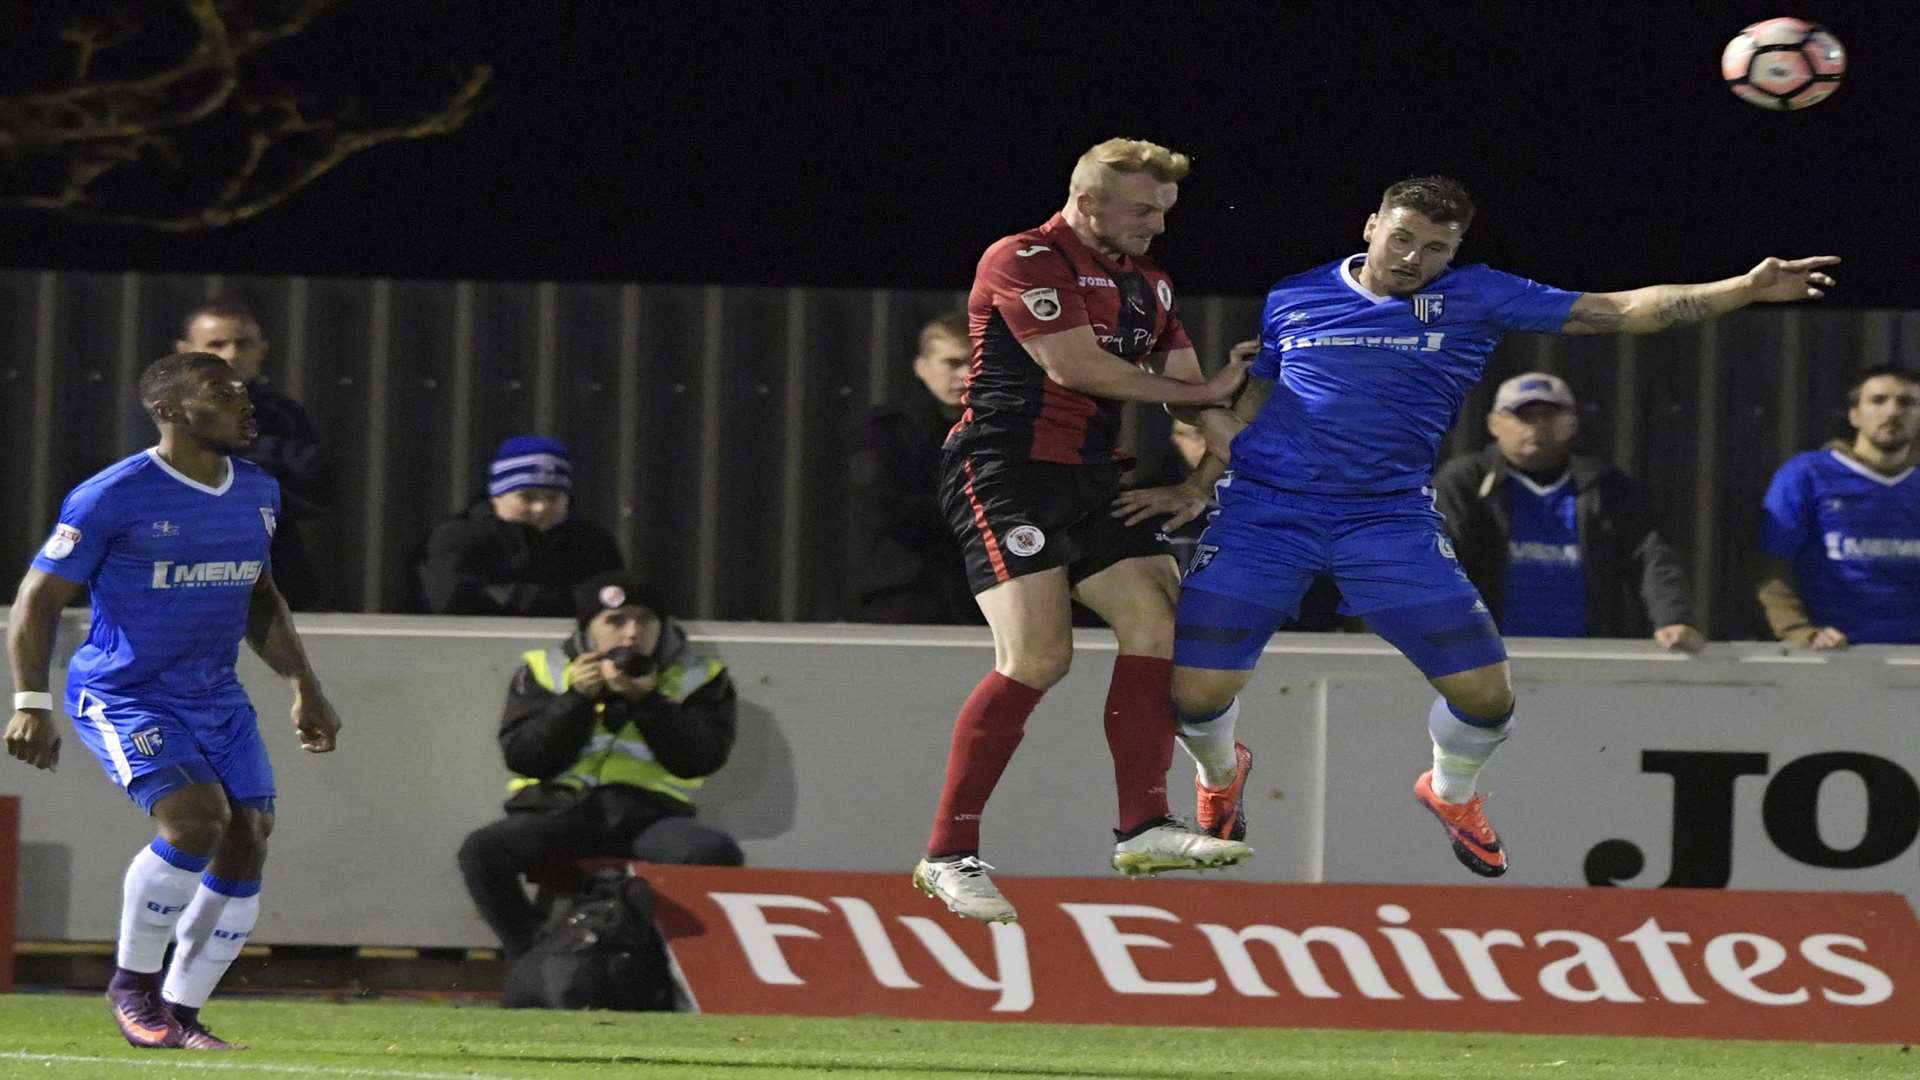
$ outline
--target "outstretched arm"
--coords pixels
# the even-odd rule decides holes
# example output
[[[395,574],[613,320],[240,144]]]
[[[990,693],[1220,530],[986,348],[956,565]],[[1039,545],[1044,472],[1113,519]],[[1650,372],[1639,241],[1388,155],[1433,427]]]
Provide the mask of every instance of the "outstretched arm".
[[[334,749],[341,724],[338,715],[326,698],[304,652],[304,648],[283,598],[273,583],[270,572],[262,572],[251,594],[246,633],[248,644],[273,671],[289,680],[293,693],[291,714],[302,748],[312,753],[324,753]]]
[[[1582,294],[1572,307],[1560,333],[1572,335],[1611,333],[1654,333],[1680,324],[1705,321],[1754,303],[1784,302],[1820,298],[1835,281],[1821,269],[1841,262],[1836,255],[1789,260],[1767,258],[1746,274],[1710,283],[1659,285],[1619,292]]]

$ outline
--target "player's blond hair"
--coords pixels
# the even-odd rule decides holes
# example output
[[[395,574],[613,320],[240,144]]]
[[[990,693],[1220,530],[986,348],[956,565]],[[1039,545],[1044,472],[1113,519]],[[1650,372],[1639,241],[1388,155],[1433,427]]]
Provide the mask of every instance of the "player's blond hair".
[[[1131,173],[1146,172],[1162,183],[1176,183],[1184,179],[1190,168],[1189,156],[1146,140],[1117,137],[1098,143],[1082,154],[1075,164],[1070,181],[1070,196],[1086,192],[1099,192],[1109,173]]]

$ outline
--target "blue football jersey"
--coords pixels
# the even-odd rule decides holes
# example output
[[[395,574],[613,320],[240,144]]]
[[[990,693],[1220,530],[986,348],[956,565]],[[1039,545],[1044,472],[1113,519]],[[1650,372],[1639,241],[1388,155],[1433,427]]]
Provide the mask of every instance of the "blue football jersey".
[[[1501,628],[1508,636],[1587,637],[1586,579],[1577,521],[1577,491],[1569,472],[1553,485],[1540,486],[1518,471],[1512,471],[1506,485],[1510,526]]]
[[[1558,332],[1578,295],[1480,265],[1449,269],[1412,296],[1382,296],[1366,290],[1353,273],[1363,257],[1356,254],[1279,281],[1269,293],[1262,316],[1261,346],[1250,375],[1275,380],[1273,396],[1232,445],[1232,472],[1277,488],[1323,494],[1385,493],[1428,486],[1441,442],[1503,333],[1510,330]]]
[[[259,466],[233,456],[225,484],[210,488],[177,472],[149,448],[106,469],[75,487],[65,498],[56,527],[33,561],[33,568],[90,586],[92,629],[69,665],[67,697],[70,705],[81,689],[139,699],[212,706],[245,704],[246,698],[234,670],[254,585],[269,566],[269,547],[281,506],[278,483]]]
[[[1832,449],[1796,454],[1777,471],[1765,496],[1760,548],[1793,562],[1798,589],[1816,625],[1837,627],[1854,643],[1920,643],[1920,472],[1912,468],[1888,477]]]

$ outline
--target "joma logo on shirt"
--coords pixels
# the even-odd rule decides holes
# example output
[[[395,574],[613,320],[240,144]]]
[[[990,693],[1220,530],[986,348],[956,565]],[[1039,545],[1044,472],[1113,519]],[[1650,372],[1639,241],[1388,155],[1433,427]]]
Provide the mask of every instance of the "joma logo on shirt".
[[[188,564],[157,560],[153,566],[151,587],[157,589],[235,585],[251,585],[257,581],[262,571],[262,561],[249,560],[240,562],[214,561]]]

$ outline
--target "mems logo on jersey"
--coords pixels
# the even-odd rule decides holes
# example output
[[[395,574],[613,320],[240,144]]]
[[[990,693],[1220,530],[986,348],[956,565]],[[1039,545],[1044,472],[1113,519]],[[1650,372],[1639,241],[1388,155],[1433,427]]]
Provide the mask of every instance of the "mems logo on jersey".
[[[191,588],[226,586],[252,585],[259,579],[262,569],[262,562],[258,560],[235,561],[213,561],[194,563],[177,563],[163,560],[154,562],[151,583],[153,589]]]

